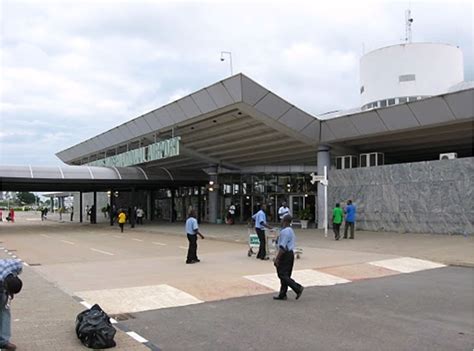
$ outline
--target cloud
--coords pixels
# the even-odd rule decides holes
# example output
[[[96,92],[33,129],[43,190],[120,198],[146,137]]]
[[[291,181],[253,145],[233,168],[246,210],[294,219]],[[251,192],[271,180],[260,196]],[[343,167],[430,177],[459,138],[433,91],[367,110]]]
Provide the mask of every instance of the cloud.
[[[93,1],[68,2],[46,1],[38,2],[5,0],[0,3],[2,15],[0,125],[0,162],[12,164],[60,164],[55,153],[153,109],[222,79],[230,74],[229,61],[219,61],[221,51],[233,51],[234,73],[242,72],[309,113],[317,114],[332,110],[350,108],[359,105],[359,89],[358,66],[361,53],[383,46],[400,42],[404,35],[404,3],[371,1],[363,2],[336,1],[332,2],[303,1],[299,2],[266,1],[221,2]],[[472,31],[472,5],[467,2],[412,2],[414,40],[450,42],[461,47],[465,55],[466,79],[474,79]]]

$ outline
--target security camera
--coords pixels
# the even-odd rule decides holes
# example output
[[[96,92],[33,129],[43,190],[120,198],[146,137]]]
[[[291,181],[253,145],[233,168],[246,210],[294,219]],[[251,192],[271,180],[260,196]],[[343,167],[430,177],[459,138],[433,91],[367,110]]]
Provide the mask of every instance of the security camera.
[[[219,60],[223,61],[226,59],[222,58]]]

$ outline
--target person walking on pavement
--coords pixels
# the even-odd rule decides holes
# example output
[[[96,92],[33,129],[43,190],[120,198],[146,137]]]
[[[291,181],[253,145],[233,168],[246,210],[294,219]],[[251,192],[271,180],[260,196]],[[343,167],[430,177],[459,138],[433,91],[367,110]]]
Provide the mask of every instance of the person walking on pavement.
[[[87,220],[89,220],[90,216],[90,212],[89,205],[86,205],[85,209],[86,219]]]
[[[185,225],[185,229],[187,236],[189,244],[187,256],[186,264],[192,264],[200,262],[197,256],[197,236],[199,235],[202,240],[204,237],[199,231],[198,223],[196,217],[196,212],[193,208],[188,215],[188,218]]]
[[[22,264],[20,260],[6,259],[1,259],[0,262],[0,349],[9,351],[16,350],[16,345],[10,342],[11,334],[11,314],[10,309],[11,301],[14,297],[14,295],[19,293],[22,288],[22,281],[17,277],[22,271]]]
[[[73,221],[74,213],[74,208],[72,205],[70,211],[71,211],[70,214],[70,221]]]
[[[290,287],[296,294],[296,299],[299,299],[303,293],[304,287],[291,278],[294,262],[295,234],[291,226],[292,217],[290,215],[286,215],[281,222],[282,229],[278,240],[278,253],[274,262],[281,285],[280,290],[278,295],[272,298],[276,300],[286,300],[288,287]]]
[[[288,204],[284,201],[278,211],[278,213],[280,221],[287,215],[290,215],[291,217],[291,212],[287,205]]]
[[[120,209],[119,211],[118,218],[118,223],[122,233],[124,232],[124,224],[125,224],[127,219],[124,210]]]
[[[97,213],[95,204],[93,205],[92,205],[89,211],[90,215],[89,216],[91,225],[92,224],[96,224],[96,217]]]
[[[235,222],[235,217],[236,207],[232,201],[231,203],[228,210],[229,220],[229,224],[233,225]]]
[[[259,250],[257,255],[257,259],[265,260],[269,259],[266,254],[266,243],[265,228],[274,229],[267,224],[265,209],[267,208],[265,204],[260,204],[260,210],[251,217],[255,222],[255,226],[256,232],[258,236],[260,244],[259,245]]]
[[[335,207],[333,210],[332,216],[333,230],[335,234],[335,240],[339,240],[340,238],[340,227],[342,223],[343,219],[343,212],[341,208],[339,203],[336,203]]]
[[[137,225],[143,225],[144,210],[139,206],[136,211]]]
[[[349,227],[350,229],[350,239],[354,239],[355,224],[356,216],[356,209],[355,205],[352,204],[352,200],[348,200],[347,205],[344,212],[346,213],[345,223],[344,234],[344,239],[347,239],[348,231]]]

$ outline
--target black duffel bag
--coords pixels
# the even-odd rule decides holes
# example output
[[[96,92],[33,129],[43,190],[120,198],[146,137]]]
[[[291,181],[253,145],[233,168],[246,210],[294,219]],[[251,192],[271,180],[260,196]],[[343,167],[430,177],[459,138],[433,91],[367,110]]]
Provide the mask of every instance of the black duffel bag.
[[[97,303],[89,309],[78,314],[76,318],[76,332],[77,336],[85,346],[94,349],[100,349],[114,347],[116,346],[114,339],[116,332],[110,321],[109,317],[101,308]]]

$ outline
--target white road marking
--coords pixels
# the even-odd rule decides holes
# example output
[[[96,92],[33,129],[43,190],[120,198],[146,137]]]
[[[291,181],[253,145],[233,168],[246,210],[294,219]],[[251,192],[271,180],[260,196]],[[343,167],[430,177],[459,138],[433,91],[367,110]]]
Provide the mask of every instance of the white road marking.
[[[12,255],[12,253],[10,252],[8,252],[8,255]]]
[[[145,240],[134,238],[132,238],[132,240],[140,242],[143,242]]]
[[[85,301],[81,301],[80,303],[85,307],[88,309],[89,309],[93,306]]]
[[[22,263],[26,266],[28,266],[30,265],[26,262],[24,262]]]
[[[25,220],[30,221],[41,221],[41,218],[28,218]]]
[[[408,257],[403,257],[399,258],[391,259],[369,262],[369,264],[380,267],[385,268],[403,273],[410,273],[425,270],[446,267],[445,265],[434,262],[419,259]]]
[[[293,271],[292,278],[297,282],[305,287],[308,286],[329,286],[339,284],[348,283],[351,281],[342,278],[325,273],[314,270],[308,269],[306,270]],[[269,274],[254,275],[248,276],[243,276],[245,278],[267,287],[275,291],[279,291],[280,287],[280,281],[276,273],[271,273]]]
[[[113,324],[117,324],[119,322],[113,318],[110,318],[110,322]]]
[[[109,252],[93,248],[90,248],[90,250],[104,254],[113,256],[114,254]]]
[[[85,300],[97,303],[109,314],[131,313],[173,307],[202,303],[202,301],[185,292],[168,285],[162,284],[163,285],[143,286],[126,288],[108,289],[93,291],[74,292],[74,295],[78,296]]]
[[[44,234],[39,234],[44,237],[51,238],[51,236]]]
[[[137,341],[141,343],[145,343],[149,341],[148,340],[142,337],[136,333],[132,331],[126,333],[128,334],[128,335]]]
[[[60,240],[60,241],[71,245],[75,245],[75,243],[70,241],[64,240]]]
[[[161,246],[165,246],[168,245],[163,243],[157,242],[153,242],[151,243],[157,245]]]
[[[12,258],[17,258],[17,256],[16,255],[12,255]]]
[[[189,247],[179,246],[178,248],[187,250],[188,248]]]

